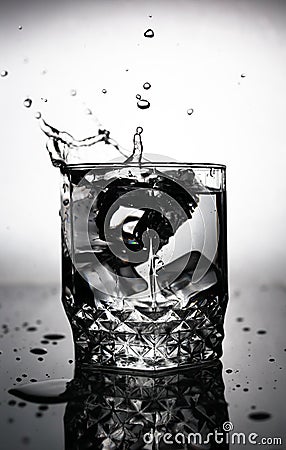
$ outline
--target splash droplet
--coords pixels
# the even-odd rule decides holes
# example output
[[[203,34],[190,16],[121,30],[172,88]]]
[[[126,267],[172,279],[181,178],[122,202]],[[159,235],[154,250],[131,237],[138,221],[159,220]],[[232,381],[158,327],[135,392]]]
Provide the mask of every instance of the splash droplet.
[[[188,116],[189,115],[192,115],[194,111],[194,109],[193,108],[189,108],[187,111]]]
[[[22,25],[19,25],[18,28],[20,30],[24,29],[23,28]]]
[[[107,90],[106,89],[102,89],[102,93],[105,94],[107,93]]]
[[[88,115],[92,115],[92,113],[91,109],[87,108],[86,111],[87,116]]]
[[[73,88],[70,92],[71,97],[72,96],[76,96],[77,95],[77,91],[74,89]]]
[[[152,29],[148,29],[144,32],[144,36],[148,38],[153,38],[154,36],[154,31]]]
[[[230,374],[234,371],[232,369],[226,369],[226,373]]]
[[[246,77],[245,73],[242,73],[241,76],[241,78],[245,78]]]
[[[42,118],[41,117],[41,113],[40,112],[36,112],[35,114],[35,118],[38,119]]]
[[[7,70],[3,70],[2,72],[1,70],[1,77],[6,77],[8,75],[8,71]]]
[[[266,330],[259,330],[258,329],[257,334],[262,335],[266,334],[267,333]]]
[[[137,104],[138,108],[141,109],[148,109],[150,107],[150,103],[146,100],[142,99],[138,101]]]
[[[138,94],[136,95],[136,99],[141,100],[141,96],[142,95]]]
[[[147,90],[151,88],[151,84],[149,82],[145,82],[143,85],[143,87],[146,91]]]
[[[30,108],[32,104],[32,100],[30,98],[26,98],[23,103],[23,104],[26,108]]]

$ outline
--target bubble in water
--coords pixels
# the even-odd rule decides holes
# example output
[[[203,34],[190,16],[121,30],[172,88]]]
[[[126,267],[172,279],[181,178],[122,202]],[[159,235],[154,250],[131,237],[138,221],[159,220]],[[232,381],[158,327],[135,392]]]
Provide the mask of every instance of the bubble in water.
[[[138,100],[141,100],[141,95],[139,94],[137,94],[136,97]]]
[[[250,413],[248,416],[250,419],[260,421],[267,420],[271,418],[271,414],[270,414],[266,412],[257,412],[253,413]]]
[[[47,350],[43,348],[33,348],[29,351],[32,353],[38,355],[42,355],[47,354]]]
[[[102,93],[105,94],[107,93],[107,90],[106,89],[102,89]]]
[[[8,71],[7,70],[3,70],[2,72],[1,70],[1,77],[6,77],[8,75]]]
[[[76,96],[77,95],[77,91],[75,89],[71,89],[73,90],[70,90],[70,95],[72,96]]]
[[[137,103],[138,108],[141,109],[147,109],[151,106],[150,105],[149,101],[142,99],[140,99]]]
[[[189,115],[192,115],[194,111],[194,109],[193,108],[189,108],[187,111],[188,116]]]
[[[35,118],[38,119],[42,118],[41,117],[41,113],[40,112],[36,112],[35,114]]]
[[[32,104],[32,100],[30,98],[26,98],[23,103],[23,104],[26,108],[30,108]]]
[[[146,91],[147,90],[151,88],[151,84],[149,82],[145,82],[143,85],[143,87]]]
[[[152,29],[148,29],[144,32],[144,36],[148,38],[153,38],[154,36],[154,31]]]

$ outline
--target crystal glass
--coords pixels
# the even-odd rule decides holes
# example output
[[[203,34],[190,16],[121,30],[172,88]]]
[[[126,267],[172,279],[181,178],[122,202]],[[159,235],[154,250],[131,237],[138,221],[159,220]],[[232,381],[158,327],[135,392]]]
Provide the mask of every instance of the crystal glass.
[[[104,368],[149,371],[186,367],[216,360],[222,355],[223,325],[228,298],[227,284],[226,211],[225,166],[212,164],[196,164],[169,162],[128,161],[123,163],[89,164],[66,164],[61,166],[62,278],[62,301],[72,328],[77,364],[90,368]]]

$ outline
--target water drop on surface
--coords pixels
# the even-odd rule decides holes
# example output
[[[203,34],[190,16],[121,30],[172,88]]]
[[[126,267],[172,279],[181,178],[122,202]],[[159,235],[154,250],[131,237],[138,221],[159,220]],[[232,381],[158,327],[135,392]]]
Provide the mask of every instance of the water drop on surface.
[[[87,393],[79,389],[79,390],[74,389],[68,390],[68,383],[71,381],[67,379],[57,379],[55,380],[51,380],[41,381],[34,384],[27,384],[23,386],[19,386],[15,388],[9,390],[9,393],[21,399],[36,403],[49,404],[64,403],[75,398],[81,397]]]
[[[26,108],[30,108],[32,104],[32,100],[30,98],[26,98],[23,103],[23,104]]]
[[[59,334],[47,334],[43,336],[45,338],[43,339],[52,340],[60,340],[65,338],[65,335]]]
[[[255,413],[251,413],[247,416],[252,420],[261,421],[270,419],[272,415],[266,412],[257,412]]]
[[[194,111],[194,109],[193,108],[189,108],[187,111],[188,116],[189,115],[192,115]]]
[[[150,107],[150,103],[146,100],[142,99],[138,101],[137,104],[138,108],[141,109],[148,109]]]
[[[76,96],[77,95],[77,91],[74,89],[73,88],[70,92],[71,97],[72,96]]]
[[[47,354],[47,350],[43,348],[33,348],[30,350],[30,354],[31,353],[38,355],[42,355]]]
[[[8,71],[7,70],[3,70],[2,72],[1,70],[1,77],[6,77],[8,75]]]
[[[144,32],[144,36],[148,38],[153,38],[154,36],[154,31],[152,29],[148,29]]]
[[[145,82],[143,85],[143,87],[146,91],[147,90],[151,88],[151,84],[149,82]]]

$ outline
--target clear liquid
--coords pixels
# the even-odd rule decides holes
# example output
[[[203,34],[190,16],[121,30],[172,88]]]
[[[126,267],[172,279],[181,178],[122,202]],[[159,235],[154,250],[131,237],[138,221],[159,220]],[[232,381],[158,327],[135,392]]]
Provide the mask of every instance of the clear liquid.
[[[225,193],[221,190],[207,189],[195,179],[192,169],[171,170],[167,167],[149,167],[132,161],[132,165],[125,164],[117,167],[94,167],[90,171],[79,166],[63,172],[62,223],[62,237],[63,303],[72,326],[77,360],[80,364],[91,367],[104,367],[146,370],[153,370],[182,367],[214,360],[222,355],[223,321],[227,300],[227,289],[224,210],[225,206]]]

